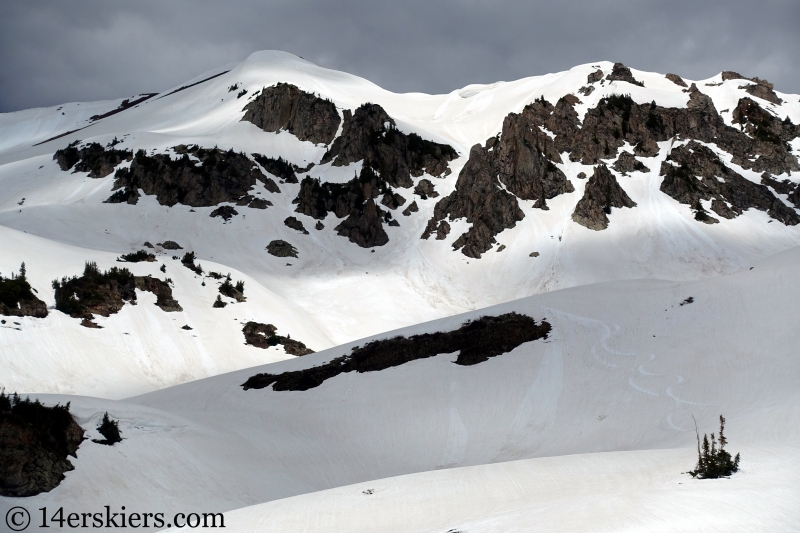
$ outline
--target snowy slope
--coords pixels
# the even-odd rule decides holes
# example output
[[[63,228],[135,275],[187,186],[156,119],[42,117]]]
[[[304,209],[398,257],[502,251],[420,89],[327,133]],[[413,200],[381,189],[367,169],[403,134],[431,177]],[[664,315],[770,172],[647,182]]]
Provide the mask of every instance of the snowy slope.
[[[184,86],[224,73],[176,93],[177,86],[122,112],[94,122],[87,118],[116,108],[121,101],[76,104],[0,115],[0,227],[3,247],[0,270],[6,276],[24,260],[42,298],[51,304],[53,278],[79,273],[84,260],[96,260],[106,269],[119,254],[139,249],[145,241],[175,240],[218,270],[245,278],[252,296],[247,303],[212,311],[214,288],[206,291],[177,265],[167,272],[176,282],[180,300],[203,295],[188,313],[205,326],[189,350],[186,332],[173,326],[185,320],[138,305],[108,319],[106,330],[90,332],[55,312],[45,320],[24,320],[23,332],[0,328],[0,384],[10,389],[83,394],[118,398],[286,356],[242,346],[240,320],[249,319],[272,323],[318,350],[385,331],[557,289],[604,281],[645,278],[691,280],[733,273],[775,253],[800,245],[800,226],[788,227],[753,209],[720,224],[706,225],[694,221],[691,210],[658,190],[663,178],[657,174],[668,147],[654,158],[640,158],[652,170],[618,178],[638,208],[614,210],[612,226],[599,233],[574,223],[570,216],[587,183],[575,176],[592,168],[566,159],[560,166],[577,190],[548,201],[549,211],[532,208],[532,202],[520,202],[526,218],[497,236],[502,253],[492,250],[476,261],[453,251],[450,245],[467,223],[457,220],[445,241],[419,239],[437,201],[452,191],[471,146],[499,132],[504,118],[541,96],[553,101],[580,88],[596,67],[610,72],[611,62],[582,65],[564,72],[487,85],[473,85],[444,95],[394,94],[358,77],[325,69],[283,52],[257,52],[242,63],[207,72]],[[213,207],[163,206],[146,196],[136,205],[102,203],[111,193],[113,175],[97,180],[59,170],[52,153],[75,140],[106,144],[116,137],[123,140],[120,148],[161,152],[179,144],[195,143],[284,158],[300,166],[319,161],[327,147],[300,141],[288,132],[266,133],[242,119],[242,107],[256,91],[284,81],[333,100],[340,112],[370,101],[382,105],[402,130],[453,146],[460,155],[447,178],[433,180],[440,197],[416,200],[420,213],[401,218],[401,227],[388,227],[389,244],[368,250],[360,248],[331,230],[339,221],[329,214],[324,230],[302,235],[282,225],[285,217],[293,215],[299,184],[281,184],[281,194],[263,193],[275,205],[264,211],[248,209],[228,223],[208,216]],[[638,102],[683,107],[689,96],[661,74],[632,70],[647,88],[616,81],[599,86],[576,107],[581,114],[608,94],[625,92]],[[744,80],[722,81],[720,76],[696,82],[722,112],[747,94]],[[156,371],[163,362],[146,339],[156,329],[172,364],[187,350],[196,353],[190,366]],[[361,164],[340,168],[319,164],[306,175],[333,182],[347,181]],[[799,97],[777,93],[785,101],[781,106],[760,102],[778,116],[800,124]],[[269,255],[264,248],[273,239],[286,239],[299,249],[299,258],[289,261]],[[91,375],[64,373],[64,367],[95,369]],[[249,91],[243,99],[228,90],[234,84]],[[749,180],[758,181],[757,173],[733,167]],[[130,333],[131,342],[120,343],[116,333]],[[84,128],[49,142],[42,141],[78,128]],[[796,174],[777,176],[797,183]],[[309,229],[315,221],[301,216]]]
[[[541,521],[545,530],[592,530],[637,530],[692,531],[724,529],[763,531],[762,525],[790,532],[800,516],[797,461],[800,438],[800,366],[795,311],[799,293],[800,248],[795,248],[735,274],[691,282],[653,281],[613,282],[555,291],[397,331],[404,335],[453,329],[470,317],[516,311],[553,324],[549,339],[534,341],[472,367],[453,365],[455,354],[444,354],[378,372],[339,375],[308,391],[242,390],[241,385],[251,374],[312,367],[349,351],[350,344],[300,358],[183,384],[119,402],[82,397],[41,396],[46,402],[71,401],[74,414],[90,434],[105,410],[120,420],[125,441],[111,448],[84,442],[65,481],[52,492],[27,499],[27,506],[92,509],[95,502],[154,512],[223,511],[334,487],[344,488],[272,503],[228,515],[236,531],[273,530],[481,531],[516,530]],[[729,450],[742,453],[742,472],[728,481],[694,481],[682,473],[692,467],[695,461],[693,414],[703,432],[715,431],[719,413],[728,417]],[[521,459],[525,462],[438,472],[431,471]],[[429,472],[397,479],[383,479],[417,472]],[[2,499],[0,506],[10,506],[16,500]],[[361,493],[373,488],[372,499]]]

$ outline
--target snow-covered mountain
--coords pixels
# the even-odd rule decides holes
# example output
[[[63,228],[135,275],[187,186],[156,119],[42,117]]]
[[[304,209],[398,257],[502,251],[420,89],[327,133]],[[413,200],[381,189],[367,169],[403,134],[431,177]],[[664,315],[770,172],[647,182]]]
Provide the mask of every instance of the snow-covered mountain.
[[[24,502],[89,511],[97,503],[149,512],[225,512],[234,530],[380,531],[649,530],[791,530],[800,520],[797,463],[800,371],[794,315],[800,259],[800,96],[776,92],[769,82],[731,72],[696,81],[601,62],[524,80],[466,87],[446,95],[394,94],[356,76],[325,69],[283,52],[261,52],[160,93],[0,114],[0,279],[31,290],[0,293],[0,388],[33,394],[49,405],[65,401],[90,439],[105,411],[119,421],[125,441],[112,447],[85,441],[63,483]],[[718,415],[726,415],[732,449],[743,452],[742,470],[725,485],[691,485],[696,417],[701,433],[714,431]],[[0,497],[2,513],[20,500]],[[400,334],[408,339],[368,344]]]
[[[260,51],[241,64],[218,69],[160,94],[23,111],[0,116],[0,231],[4,232],[0,271],[7,277],[25,260],[32,285],[46,304],[53,306],[52,280],[81,273],[84,261],[96,261],[102,270],[115,265],[118,256],[169,240],[178,242],[183,250],[155,249],[157,263],[127,265],[136,275],[157,274],[156,265],[165,264],[184,314],[163,314],[147,303],[101,320],[104,330],[89,331],[56,311],[43,320],[23,319],[18,329],[2,329],[2,376],[6,388],[120,397],[284,357],[280,348],[269,354],[243,345],[242,324],[248,320],[271,324],[318,350],[376,333],[551,290],[607,280],[642,278],[686,280],[731,273],[800,242],[795,196],[800,99],[773,91],[770,83],[729,73],[694,82],[602,62],[555,74],[465,88],[446,95],[394,94],[354,76],[321,68],[289,54]],[[211,310],[219,281],[206,283],[173,259],[193,250],[205,271],[219,271],[245,281],[249,301]],[[255,176],[216,176],[192,193],[203,170],[214,166],[200,158],[230,159],[235,168],[256,165]],[[164,156],[189,175],[163,186],[164,167],[146,174],[146,164],[164,165]],[[681,175],[694,174],[701,186],[688,190]],[[266,249],[275,240],[286,244],[276,257]],[[606,164],[610,170],[592,178],[596,166]],[[274,165],[279,158],[288,163],[288,174]],[[158,358],[147,344],[158,338]],[[365,177],[364,160],[376,171]]]

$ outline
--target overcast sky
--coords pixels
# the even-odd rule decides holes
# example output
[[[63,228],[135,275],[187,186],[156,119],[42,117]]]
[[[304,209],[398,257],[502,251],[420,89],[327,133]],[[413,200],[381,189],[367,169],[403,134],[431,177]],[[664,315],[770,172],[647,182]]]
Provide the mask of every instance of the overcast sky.
[[[132,1],[96,0],[0,0],[0,112],[74,101],[90,101],[164,90],[210,69],[242,60],[255,50],[276,49],[291,52],[320,65],[357,74],[393,91],[447,92],[471,83],[485,83],[565,70],[577,64],[602,60],[619,61],[641,70],[676,73],[697,80],[727,69],[771,80],[779,91],[800,93],[800,0],[594,0],[590,1],[492,0],[305,1],[301,0],[140,0]]]

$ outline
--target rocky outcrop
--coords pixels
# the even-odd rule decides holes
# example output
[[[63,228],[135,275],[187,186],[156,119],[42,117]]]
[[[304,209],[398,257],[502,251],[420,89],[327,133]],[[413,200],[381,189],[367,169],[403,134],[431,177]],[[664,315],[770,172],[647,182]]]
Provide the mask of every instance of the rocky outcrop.
[[[325,381],[340,374],[352,372],[362,373],[379,371],[441,354],[458,353],[455,364],[466,366],[471,366],[508,352],[524,343],[547,338],[551,330],[550,324],[543,320],[538,324],[531,317],[513,312],[497,316],[485,316],[465,323],[458,329],[447,332],[440,332],[404,337],[400,336],[370,342],[362,347],[355,347],[350,354],[335,358],[321,365],[301,370],[284,372],[280,374],[258,374],[250,377],[242,386],[244,390],[265,388],[271,386],[274,391],[304,391],[319,386]]]
[[[658,153],[658,143],[674,138],[693,139],[716,145],[733,155],[733,162],[747,169],[775,174],[800,170],[800,165],[785,143],[775,141],[798,135],[796,126],[787,121],[780,121],[771,117],[753,101],[746,98],[741,100],[734,114],[734,120],[744,121],[740,130],[726,125],[708,96],[701,93],[693,83],[689,91],[690,98],[686,108],[664,108],[653,103],[640,105],[627,96],[614,95],[601,99],[595,107],[588,110],[580,127],[568,115],[558,118],[557,105],[550,114],[546,113],[552,107],[545,104],[538,106],[546,112],[533,114],[534,122],[555,134],[553,144],[557,152],[570,152],[570,160],[595,165],[602,159],[614,158],[619,150],[626,142],[633,146],[635,155],[651,157]],[[757,115],[771,125],[749,130],[745,123],[748,117]]]
[[[183,249],[177,242],[169,240],[167,240],[161,243],[156,243],[164,249],[169,250],[174,250]]]
[[[435,191],[434,185],[429,179],[423,179],[419,181],[414,189],[414,193],[421,197],[424,200],[428,198],[428,197],[435,198],[439,196],[439,193]]]
[[[590,229],[599,231],[607,228],[609,223],[608,215],[613,207],[621,208],[626,207],[631,208],[637,205],[620,186],[613,175],[605,165],[598,165],[586,184],[584,195],[578,203],[572,215],[573,221]]]
[[[693,141],[685,145],[673,149],[670,155],[670,161],[663,162],[660,173],[664,176],[660,190],[683,204],[694,206],[700,205],[700,200],[712,201],[710,208],[721,217],[732,219],[751,207],[767,212],[769,216],[788,225],[800,224],[800,218],[795,211],[787,206],[772,193],[766,186],[749,181],[725,165],[711,149]]]
[[[780,181],[777,180],[773,177],[766,173],[761,175],[761,183],[766,186],[769,186],[779,194],[791,195],[797,188],[797,184],[794,183],[787,179]]]
[[[364,166],[359,176],[345,183],[321,183],[319,179],[306,178],[301,182],[298,196],[292,201],[297,205],[296,212],[322,220],[332,211],[337,218],[346,218],[335,228],[338,234],[363,247],[380,246],[388,242],[388,236],[383,228],[383,222],[388,223],[392,218],[390,213],[382,211],[375,203],[373,199],[391,192],[388,188],[385,180],[378,176],[370,167]]]
[[[754,96],[758,97],[775,104],[781,104],[783,101],[774,93],[774,85],[767,80],[756,77],[750,78],[733,71],[723,71],[721,76],[723,81],[741,79],[753,82],[752,84],[744,86],[744,90]]]
[[[46,304],[35,295],[32,288],[26,278],[24,263],[19,275],[8,278],[0,277],[0,315],[9,316],[29,316],[39,318],[45,318],[48,313]]]
[[[135,288],[144,291],[150,292],[156,295],[157,300],[155,305],[167,312],[180,312],[184,310],[172,294],[172,290],[168,281],[164,281],[150,276],[135,276]]]
[[[425,140],[413,133],[407,135],[397,129],[395,121],[378,104],[364,104],[353,113],[349,110],[344,110],[344,121],[342,133],[333,143],[321,160],[322,165],[332,161],[333,166],[343,166],[363,160],[363,166],[372,168],[385,181],[395,187],[407,188],[413,186],[412,177],[420,177],[426,172],[431,175],[438,176],[449,173],[448,163],[457,157],[456,151],[450,146]]]
[[[615,63],[610,74],[606,76],[606,80],[611,81],[622,81],[643,87],[644,87],[644,84],[634,78],[629,68],[621,63]]]
[[[88,172],[90,178],[102,178],[110,175],[119,164],[126,161],[131,161],[133,153],[127,150],[117,150],[112,146],[107,149],[97,143],[91,143],[78,148],[79,140],[62,149],[57,150],[53,157],[57,162],[62,171],[66,171],[74,167],[73,172]]]
[[[587,76],[587,83],[592,84],[601,81],[603,78],[604,74],[602,70],[599,69],[597,70]]]
[[[307,355],[315,352],[307,347],[302,342],[286,337],[277,335],[277,329],[274,325],[248,321],[243,328],[243,333],[245,337],[245,344],[251,345],[260,348],[264,349],[281,344],[288,355],[300,356]]]
[[[617,159],[612,168],[618,172],[625,174],[636,171],[644,172],[648,172],[649,168],[647,167],[632,154],[628,152],[623,151]]]
[[[277,177],[281,182],[292,183],[298,183],[296,172],[301,170],[295,165],[289,163],[280,157],[277,159],[267,157],[257,153],[253,153],[252,157],[264,170]]]
[[[246,112],[241,120],[249,122],[267,132],[288,131],[302,141],[309,141],[315,144],[329,144],[334,138],[340,124],[341,119],[333,102],[304,91],[293,85],[279,82],[277,85],[265,88],[249,103],[242,110]]]
[[[94,262],[87,262],[82,276],[63,279],[54,281],[56,309],[75,318],[79,318],[91,322],[95,315],[107,317],[120,311],[126,302],[136,304],[136,296],[135,291],[136,285],[134,275],[126,268],[113,267],[105,272],[100,272]]]
[[[16,395],[9,397],[0,391],[0,497],[27,497],[52,490],[65,478],[65,472],[75,469],[67,457],[76,457],[77,450],[84,438],[84,431],[69,414],[69,406],[46,407],[37,401],[22,400]]]
[[[239,213],[231,206],[225,205],[219,207],[211,212],[209,216],[213,218],[218,217],[222,218],[226,222]]]
[[[386,244],[389,239],[382,225],[383,220],[390,224],[391,220],[390,213],[381,211],[372,198],[368,198],[360,209],[353,210],[346,219],[334,228],[339,235],[346,237],[352,242],[364,248],[369,248]]]
[[[268,245],[266,249],[270,255],[278,257],[289,257],[298,258],[298,252],[296,248],[288,242],[283,240],[273,240]]]
[[[435,233],[444,232],[445,236],[449,229],[449,224],[445,230],[446,219],[453,220],[464,218],[473,226],[453,243],[454,250],[460,249],[466,257],[478,258],[496,242],[495,236],[505,229],[513,227],[524,218],[516,197],[503,189],[499,184],[493,149],[498,141],[490,138],[485,147],[478,145],[473,146],[470,152],[469,159],[460,173],[456,185],[455,191],[438,202],[434,209],[434,214],[421,238],[426,239]]]
[[[401,213],[405,216],[410,216],[412,213],[420,211],[417,204],[416,201],[412,201],[412,203]]]
[[[135,289],[151,292],[157,296],[156,305],[166,312],[182,311],[181,305],[172,297],[172,291],[168,282],[156,278],[135,276],[126,268],[113,267],[102,273],[93,262],[87,262],[82,277],[75,276],[54,281],[56,309],[74,318],[82,319],[82,325],[89,327],[98,327],[93,321],[95,315],[107,317],[120,311],[126,302],[136,306],[137,300]]]
[[[303,234],[308,235],[309,233],[305,228],[302,221],[293,216],[289,216],[284,221],[284,225],[290,228],[300,232]]]
[[[684,80],[678,75],[673,73],[669,73],[665,75],[666,78],[674,83],[679,86],[684,87],[688,87]]]
[[[177,146],[174,151],[182,157],[173,160],[168,153],[149,156],[141,149],[136,153],[129,169],[120,169],[115,173],[114,193],[106,202],[137,204],[140,189],[147,195],[154,195],[161,205],[172,206],[180,203],[194,207],[212,206],[227,202],[256,207],[260,207],[264,201],[247,193],[259,180],[269,192],[276,193],[281,191],[273,180],[262,173],[256,165],[244,154],[216,149],[207,149],[196,147]]]

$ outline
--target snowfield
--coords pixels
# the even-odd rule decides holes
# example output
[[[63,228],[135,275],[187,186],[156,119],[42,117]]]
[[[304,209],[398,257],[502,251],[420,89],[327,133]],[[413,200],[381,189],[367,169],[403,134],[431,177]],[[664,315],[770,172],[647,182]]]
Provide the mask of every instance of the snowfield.
[[[327,70],[283,52],[257,52],[242,63],[211,71],[183,85],[222,75],[173,94],[171,88],[131,108],[93,122],[91,116],[114,110],[123,99],[0,114],[0,273],[7,278],[25,262],[30,283],[51,310],[46,319],[9,317],[0,326],[0,388],[39,398],[47,404],[71,402],[71,411],[91,440],[105,411],[119,422],[124,441],[112,447],[85,441],[64,480],[53,491],[22,499],[0,497],[0,518],[14,505],[89,513],[125,506],[129,512],[225,512],[226,531],[478,533],[520,531],[800,531],[800,329],[796,326],[800,286],[800,226],[786,226],[755,208],[713,226],[695,221],[692,209],[660,191],[659,169],[677,140],[663,142],[658,156],[639,158],[651,171],[614,176],[638,207],[613,210],[607,230],[592,231],[570,219],[593,167],[568,160],[558,165],[576,189],[547,201],[547,212],[521,200],[524,219],[497,235],[497,245],[476,260],[450,246],[469,225],[458,219],[446,239],[419,239],[438,201],[453,191],[471,146],[499,133],[505,117],[542,96],[552,101],[579,90],[598,67],[610,73],[612,62],[582,65],[565,72],[488,85],[472,85],[445,95],[395,94],[349,74]],[[443,179],[428,175],[440,197],[424,199],[398,188],[420,211],[387,228],[389,243],[366,250],[332,231],[340,221],[331,212],[318,232],[312,218],[294,212],[300,184],[280,183],[280,193],[270,193],[259,183],[253,191],[274,204],[265,210],[243,208],[228,222],[208,216],[215,207],[165,206],[145,194],[136,205],[106,203],[115,179],[61,171],[52,155],[77,139],[157,154],[183,143],[280,157],[299,166],[319,162],[328,147],[305,142],[287,132],[268,133],[240,119],[249,97],[280,81],[333,100],[339,113],[367,102],[380,104],[403,131],[455,147],[459,155]],[[251,375],[314,368],[374,339],[454,330],[469,319],[515,311],[552,325],[551,334],[473,366],[454,365],[457,353],[437,355],[377,372],[340,374],[307,391],[242,390]],[[91,329],[54,308],[53,280],[82,273],[85,261],[96,261],[101,270],[124,265],[136,275],[169,279],[181,312],[162,312],[154,294],[137,290],[138,303],[97,321],[103,329]],[[604,96],[626,92],[637,102],[684,108],[690,96],[661,74],[631,70],[645,88],[614,80],[599,86],[575,107],[581,117]],[[717,431],[720,413],[727,418],[728,450],[742,455],[741,471],[729,479],[695,480],[686,474],[696,463],[694,416],[701,434]],[[279,346],[264,350],[244,344],[242,329],[247,320],[271,324],[318,353],[294,358]],[[186,269],[178,258],[194,250],[203,269],[244,281],[247,301],[213,309],[219,282]],[[715,77],[695,82],[729,123],[746,82]],[[319,165],[299,175],[343,184],[361,169],[361,162],[342,167]],[[157,262],[119,263],[116,257],[168,240],[178,241],[182,250],[153,249]],[[776,116],[800,124],[800,97],[779,93],[782,105],[759,102]],[[278,238],[298,248],[298,258],[271,256],[264,248]],[[283,224],[287,216],[298,216],[310,233],[305,235]],[[759,183],[760,175],[727,161],[744,178]],[[774,177],[799,183],[798,172]]]

